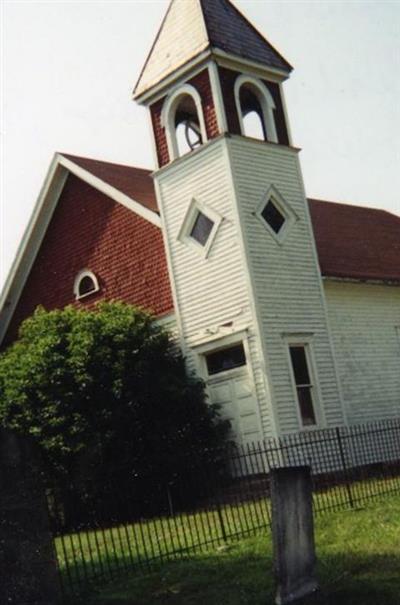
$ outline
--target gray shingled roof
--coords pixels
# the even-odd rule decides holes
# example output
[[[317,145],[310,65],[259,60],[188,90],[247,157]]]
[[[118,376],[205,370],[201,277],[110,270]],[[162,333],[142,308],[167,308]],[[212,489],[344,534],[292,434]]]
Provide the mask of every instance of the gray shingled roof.
[[[292,67],[228,0],[172,0],[135,86],[134,95],[139,96],[145,91],[150,89],[170,74],[200,54],[220,50],[225,51],[228,55],[253,61],[266,67],[275,68],[287,73],[291,71]]]
[[[242,57],[268,66],[286,71],[291,71],[292,67],[235,7],[227,0],[200,0],[211,46],[218,48],[228,53]]]

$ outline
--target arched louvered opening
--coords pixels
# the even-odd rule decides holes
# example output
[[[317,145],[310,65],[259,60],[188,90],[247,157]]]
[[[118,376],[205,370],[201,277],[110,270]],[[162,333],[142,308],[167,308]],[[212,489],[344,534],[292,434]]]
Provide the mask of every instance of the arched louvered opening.
[[[201,100],[199,93],[193,86],[186,84],[177,90],[167,98],[163,108],[162,119],[162,123],[166,130],[169,153],[171,161],[193,151],[202,145],[207,139]]]
[[[260,102],[256,95],[248,86],[243,85],[240,90],[240,105],[242,113],[242,118],[245,136],[262,140],[268,140],[262,107]]]
[[[254,78],[247,78],[241,75],[236,82],[235,87],[235,95],[241,131],[244,136],[270,142],[278,142],[274,114],[275,104],[270,93],[264,84],[260,81]]]
[[[179,157],[194,150],[203,144],[203,140],[200,122],[196,106],[193,98],[188,94],[184,94],[180,99],[175,114],[175,134],[178,150]]]

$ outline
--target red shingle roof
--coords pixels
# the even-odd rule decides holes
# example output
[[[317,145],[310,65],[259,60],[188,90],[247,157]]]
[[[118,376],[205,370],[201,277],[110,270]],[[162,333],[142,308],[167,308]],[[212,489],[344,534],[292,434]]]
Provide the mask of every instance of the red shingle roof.
[[[400,217],[392,214],[387,211],[338,203],[309,199],[309,204],[321,271],[324,276],[361,279],[400,281]]]
[[[145,169],[139,168],[107,162],[62,153],[60,154],[110,185],[114,187],[134,200],[140,203],[148,209],[158,213],[158,208],[153,183],[151,176],[152,171]]]
[[[339,203],[308,199],[321,271],[324,276],[361,279],[400,281],[400,217],[386,211]],[[69,159],[154,212],[158,211],[151,171],[133,167],[62,154]]]

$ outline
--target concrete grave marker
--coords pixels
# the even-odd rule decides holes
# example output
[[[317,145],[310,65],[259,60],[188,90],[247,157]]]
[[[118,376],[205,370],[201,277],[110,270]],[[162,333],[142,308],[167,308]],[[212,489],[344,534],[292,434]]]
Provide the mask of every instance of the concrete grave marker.
[[[309,467],[289,467],[271,470],[272,529],[274,553],[274,568],[277,586],[276,605],[283,605],[292,603],[314,593],[319,588],[315,575],[315,567],[316,559],[315,552],[311,476]]]

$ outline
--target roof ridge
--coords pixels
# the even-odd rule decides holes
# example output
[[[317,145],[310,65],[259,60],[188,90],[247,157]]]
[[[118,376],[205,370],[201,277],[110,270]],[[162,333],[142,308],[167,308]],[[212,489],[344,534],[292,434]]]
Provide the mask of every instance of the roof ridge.
[[[125,168],[130,168],[135,170],[139,170],[150,174],[154,171],[148,168],[136,166],[129,164],[98,159],[93,157],[82,156],[68,153],[60,152],[56,152],[56,153],[73,161],[75,159],[95,162],[112,166],[120,167]]]
[[[400,219],[400,216],[391,211],[384,208],[381,208],[365,205],[365,203],[358,204],[350,202],[344,201],[337,201],[320,199],[320,198],[307,197],[308,202],[315,202],[325,204],[330,204],[347,208],[352,208],[377,212],[383,212],[392,216],[396,218]]]

